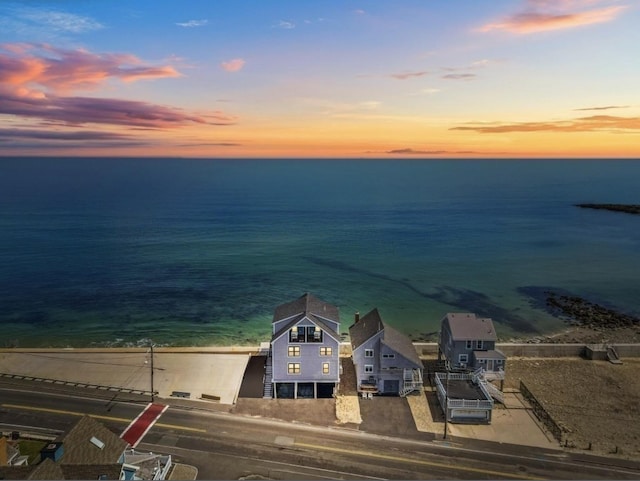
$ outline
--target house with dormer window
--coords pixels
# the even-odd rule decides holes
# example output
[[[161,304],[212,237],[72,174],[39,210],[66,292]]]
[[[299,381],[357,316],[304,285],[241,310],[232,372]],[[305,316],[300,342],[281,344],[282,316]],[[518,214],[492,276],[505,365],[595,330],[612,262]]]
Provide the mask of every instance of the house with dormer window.
[[[484,371],[486,379],[504,379],[504,373],[506,362],[506,356],[495,347],[497,336],[492,320],[488,318],[480,318],[472,313],[449,313],[442,319],[440,334],[438,359],[447,361],[451,370],[476,370],[480,368]]]
[[[269,355],[266,366],[265,397],[273,397],[282,399],[313,398],[326,398],[333,397],[340,378],[339,350],[340,340],[339,328],[340,324],[338,308],[308,293],[293,301],[280,305],[275,309],[272,324],[272,336]]]

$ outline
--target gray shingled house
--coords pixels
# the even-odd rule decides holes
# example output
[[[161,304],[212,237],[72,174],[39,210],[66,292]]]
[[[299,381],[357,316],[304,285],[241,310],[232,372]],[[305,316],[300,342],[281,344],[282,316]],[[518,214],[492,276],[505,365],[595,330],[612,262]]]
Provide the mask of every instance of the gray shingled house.
[[[447,361],[451,369],[472,371],[481,368],[485,374],[485,379],[504,379],[504,372],[506,364],[506,356],[500,351],[495,348],[497,337],[492,320],[488,318],[478,318],[474,313],[449,313],[442,319],[440,334],[438,359]]]
[[[47,444],[40,452],[41,461],[37,465],[0,468],[0,479],[22,479],[45,480],[57,479],[84,480],[94,479],[115,480],[164,480],[172,464],[171,456],[148,453],[137,453],[131,449],[127,449],[128,443],[93,418],[85,415],[77,421],[68,433]]]
[[[267,360],[267,382],[272,388],[272,392],[265,392],[266,398],[271,394],[278,398],[328,398],[334,396],[336,387],[340,380],[339,348],[340,340],[339,328],[340,324],[338,308],[307,293],[296,300],[279,306],[275,309],[272,324],[272,336],[269,356]]]
[[[357,390],[365,397],[375,394],[387,394],[404,396],[413,391],[422,390],[423,384],[423,379],[422,375],[423,365],[411,340],[383,321],[376,307],[361,318],[356,314],[355,323],[349,328],[352,350],[352,355],[357,377]]]

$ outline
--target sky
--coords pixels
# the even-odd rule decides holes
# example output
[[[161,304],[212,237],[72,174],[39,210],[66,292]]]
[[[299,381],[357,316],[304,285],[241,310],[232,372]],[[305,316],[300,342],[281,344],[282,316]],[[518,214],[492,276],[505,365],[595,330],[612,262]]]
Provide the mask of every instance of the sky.
[[[471,158],[640,157],[640,0],[222,0],[52,1],[0,1],[0,156],[172,156],[215,158],[401,158]]]

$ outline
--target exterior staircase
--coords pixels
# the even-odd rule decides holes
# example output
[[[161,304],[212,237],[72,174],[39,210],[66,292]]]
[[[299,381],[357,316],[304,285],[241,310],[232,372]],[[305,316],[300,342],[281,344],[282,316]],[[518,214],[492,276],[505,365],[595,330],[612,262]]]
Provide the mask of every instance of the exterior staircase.
[[[269,399],[273,398],[273,385],[271,381],[272,377],[273,368],[271,352],[269,351],[265,365],[265,372],[263,380],[264,389],[263,392],[263,399]]]
[[[405,369],[403,379],[404,380],[402,388],[400,390],[399,395],[402,397],[406,397],[410,393],[416,391],[423,391],[423,378],[421,369]]]
[[[474,381],[482,385],[490,396],[494,399],[504,405],[504,393],[490,382],[485,376],[486,372],[483,368],[478,368],[472,373],[472,377]]]
[[[504,396],[503,392],[499,390],[499,389],[490,382],[483,380],[481,381],[483,385],[488,393],[497,401],[501,403],[502,404],[504,404]]]
[[[607,349],[607,353],[606,351],[608,361],[614,364],[622,364],[622,361],[620,360],[618,355],[616,351],[612,346],[608,346]]]

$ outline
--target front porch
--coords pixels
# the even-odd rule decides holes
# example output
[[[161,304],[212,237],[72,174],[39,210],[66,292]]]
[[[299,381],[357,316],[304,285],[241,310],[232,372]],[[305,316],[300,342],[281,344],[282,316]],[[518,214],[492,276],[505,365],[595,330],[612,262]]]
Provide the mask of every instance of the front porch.
[[[403,397],[412,392],[423,390],[423,378],[422,369],[398,369],[394,370],[385,371],[379,376],[370,376],[366,379],[360,381],[357,391],[364,397],[369,397],[374,394],[398,395]]]

